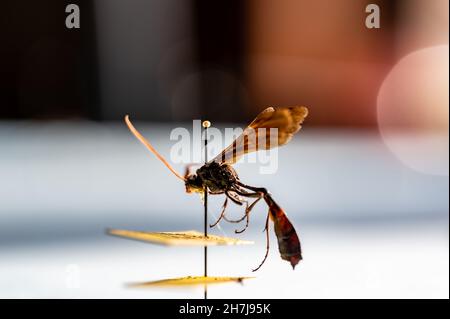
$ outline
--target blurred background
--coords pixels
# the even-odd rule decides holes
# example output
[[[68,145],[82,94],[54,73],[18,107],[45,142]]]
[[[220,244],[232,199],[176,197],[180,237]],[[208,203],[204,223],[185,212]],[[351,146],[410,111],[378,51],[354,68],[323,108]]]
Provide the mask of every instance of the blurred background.
[[[448,139],[449,83],[449,5],[447,0],[358,0],[208,1],[140,0],[14,1],[6,0],[1,3],[0,24],[0,298],[88,297],[199,298],[203,294],[195,290],[140,290],[125,288],[125,283],[201,274],[202,250],[198,248],[165,248],[108,237],[103,232],[108,227],[155,231],[202,229],[203,214],[199,197],[184,194],[184,187],[131,136],[121,119],[127,113],[160,152],[168,157],[173,143],[168,136],[173,128],[182,127],[192,130],[192,119],[208,119],[219,129],[244,126],[267,106],[305,105],[311,111],[302,130],[287,147],[279,149],[279,169],[275,175],[260,175],[256,164],[240,163],[235,165],[243,182],[267,187],[291,218],[302,239],[305,260],[294,272],[280,259],[274,244],[268,261],[255,279],[242,287],[230,285],[211,288],[209,297],[268,298],[449,298],[448,218],[449,214],[449,143]],[[210,249],[210,272],[216,275],[248,275],[264,254],[263,228],[266,210],[261,203],[255,211],[249,230],[238,237],[255,240],[255,246]],[[65,7],[72,2],[80,7],[80,29],[67,29]],[[380,7],[380,28],[366,28],[367,6],[373,2]],[[212,222],[220,210],[221,198],[214,198],[210,205]],[[224,225],[212,232],[234,236],[233,225]],[[239,215],[239,208],[232,207],[231,214]]]

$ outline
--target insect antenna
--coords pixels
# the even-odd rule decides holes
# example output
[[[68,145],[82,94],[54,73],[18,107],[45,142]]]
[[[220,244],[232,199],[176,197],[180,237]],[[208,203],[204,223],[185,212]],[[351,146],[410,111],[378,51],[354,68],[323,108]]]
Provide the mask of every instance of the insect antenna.
[[[163,156],[159,154],[153,146],[138,132],[129,119],[129,115],[125,115],[125,122],[133,135],[149,150],[171,171],[175,176],[184,181],[185,181],[185,178],[175,171],[171,165],[165,160]]]

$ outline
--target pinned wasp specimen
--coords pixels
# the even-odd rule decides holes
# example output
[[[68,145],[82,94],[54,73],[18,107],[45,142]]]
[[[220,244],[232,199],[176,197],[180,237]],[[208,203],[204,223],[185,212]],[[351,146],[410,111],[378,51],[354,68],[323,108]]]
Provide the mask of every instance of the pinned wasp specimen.
[[[213,195],[225,194],[225,199],[220,216],[210,227],[216,226],[222,219],[228,222],[237,223],[245,221],[245,227],[241,230],[236,230],[236,233],[241,233],[246,230],[249,224],[250,212],[261,199],[265,201],[269,209],[265,222],[266,250],[263,260],[253,271],[259,270],[268,257],[269,249],[269,220],[273,220],[275,233],[277,238],[279,251],[282,259],[288,261],[294,269],[302,258],[300,242],[297,233],[282,208],[275,202],[267,188],[248,185],[241,182],[236,172],[232,166],[245,154],[261,150],[268,150],[288,143],[296,132],[300,130],[301,125],[308,114],[308,108],[301,106],[275,108],[269,107],[262,111],[230,145],[214,158],[192,173],[189,165],[186,169],[186,174],[182,176],[174,170],[171,166],[135,128],[126,115],[125,120],[128,127],[135,137],[163,162],[173,174],[184,182],[187,193],[202,193],[206,191]],[[240,206],[245,205],[245,214],[237,220],[229,219],[226,215],[226,209],[229,200]]]

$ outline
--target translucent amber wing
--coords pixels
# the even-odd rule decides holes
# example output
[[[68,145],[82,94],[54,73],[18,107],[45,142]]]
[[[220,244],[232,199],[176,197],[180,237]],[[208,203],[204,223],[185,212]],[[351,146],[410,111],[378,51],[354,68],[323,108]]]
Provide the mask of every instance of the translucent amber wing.
[[[233,164],[237,162],[243,155],[260,150],[266,150],[287,144],[296,132],[300,130],[301,125],[308,114],[308,108],[301,106],[294,106],[292,107],[284,107],[276,108],[270,107],[261,112],[247,127],[240,136],[236,138],[233,142],[212,160],[219,163]]]

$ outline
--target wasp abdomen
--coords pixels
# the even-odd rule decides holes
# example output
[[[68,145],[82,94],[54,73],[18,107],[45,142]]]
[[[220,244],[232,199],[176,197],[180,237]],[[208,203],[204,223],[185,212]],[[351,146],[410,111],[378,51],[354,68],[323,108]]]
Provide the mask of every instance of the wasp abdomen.
[[[284,211],[272,198],[269,194],[265,194],[264,198],[269,207],[269,212],[270,216],[274,223],[274,228],[278,243],[279,252],[282,259],[290,262],[293,268],[297,265],[300,260],[302,260],[301,247],[299,239],[294,227],[287,217]]]

